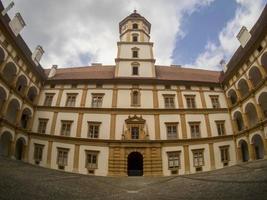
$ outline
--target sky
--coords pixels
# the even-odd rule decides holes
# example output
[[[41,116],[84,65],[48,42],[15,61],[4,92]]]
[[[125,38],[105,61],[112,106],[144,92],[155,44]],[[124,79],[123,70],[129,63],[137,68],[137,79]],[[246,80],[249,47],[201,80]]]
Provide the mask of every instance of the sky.
[[[26,23],[26,27],[22,30],[21,35],[32,51],[34,50],[37,45],[41,45],[45,51],[40,64],[45,68],[50,68],[54,63],[60,67],[65,67],[86,66],[96,62],[106,65],[114,65],[117,52],[117,42],[119,39],[119,30],[118,25],[120,21],[133,12],[134,8],[152,24],[151,35],[151,42],[154,42],[154,56],[158,65],[169,65],[174,64],[189,67],[213,70],[223,70],[219,63],[223,58],[227,63],[240,44],[236,38],[236,36],[242,26],[246,26],[250,30],[257,20],[266,4],[267,0],[74,0],[29,0],[25,1],[19,0],[14,0],[15,5],[8,13],[11,18],[19,11]],[[10,0],[1,0],[6,7],[10,2]]]

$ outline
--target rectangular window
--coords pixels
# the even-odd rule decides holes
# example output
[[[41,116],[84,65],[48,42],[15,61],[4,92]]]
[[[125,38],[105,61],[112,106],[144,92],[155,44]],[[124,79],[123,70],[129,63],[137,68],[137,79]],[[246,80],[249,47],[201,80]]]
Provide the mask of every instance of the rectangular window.
[[[34,144],[34,159],[36,164],[40,164],[38,163],[43,160],[42,159],[44,145],[38,144]]]
[[[139,75],[139,67],[137,66],[133,66],[132,69],[132,75]]]
[[[218,148],[220,148],[221,158],[221,162],[225,165],[223,166],[227,166],[229,161],[230,161],[229,152],[229,145],[225,146],[221,146]]]
[[[134,58],[138,58],[138,52],[139,51],[135,50],[133,51],[132,52],[132,57]]]
[[[88,122],[88,138],[99,138],[99,130],[101,122]]]
[[[57,164],[59,168],[60,169],[64,169],[65,167],[66,165],[67,167],[68,161],[68,155],[69,149],[63,148],[58,148],[57,151],[58,149],[57,156]]]
[[[225,121],[215,121],[216,123],[218,135],[221,136],[225,135]]]
[[[134,139],[139,139],[139,127],[131,127],[131,138]]]
[[[164,97],[165,108],[175,108],[174,100],[175,96],[176,95],[163,95]]]
[[[214,108],[220,108],[219,97],[220,96],[214,95],[210,95],[212,106]]]
[[[75,107],[76,98],[77,94],[68,93],[67,96],[66,105],[64,106],[69,107]]]
[[[46,93],[45,95],[44,106],[51,106],[52,104],[53,98],[55,94],[53,93]]]
[[[138,36],[133,36],[132,38],[133,42],[138,42]]]
[[[176,151],[172,152],[167,152],[168,158],[168,167],[170,170],[177,169],[180,167],[180,151]]]
[[[187,108],[196,108],[195,99],[195,95],[185,95],[187,106]]]
[[[46,132],[46,128],[48,120],[49,119],[39,118],[38,133],[45,134]]]
[[[178,138],[177,129],[178,123],[166,123],[167,135],[167,139],[176,139]]]
[[[104,94],[92,94],[92,101],[91,106],[94,108],[98,108],[102,107],[102,103]]]
[[[190,122],[189,125],[190,125],[191,137],[192,138],[199,138],[201,137],[200,128],[200,122]]]
[[[61,135],[64,136],[70,136],[71,128],[71,124],[72,126],[73,121],[69,121],[63,120],[61,122]]]
[[[204,166],[204,149],[199,149],[197,150],[192,150],[193,154],[193,161],[194,167],[198,167],[196,168]]]
[[[88,169],[96,169],[99,167],[97,166],[98,156],[99,152],[97,151],[87,151],[86,149],[86,163],[85,161],[86,165],[85,163],[86,166],[84,166]]]

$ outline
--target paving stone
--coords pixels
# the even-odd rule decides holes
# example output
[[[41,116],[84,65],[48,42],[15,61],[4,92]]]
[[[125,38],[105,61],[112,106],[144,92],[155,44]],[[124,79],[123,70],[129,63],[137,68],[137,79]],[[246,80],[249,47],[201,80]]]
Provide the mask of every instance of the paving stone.
[[[246,163],[214,171],[182,176],[160,177],[103,177],[82,175],[43,168],[36,166],[2,157],[0,157],[0,199],[28,199],[32,200],[41,199],[61,199],[65,200],[70,199],[111,200],[152,200],[201,199],[232,199],[236,200],[257,199],[262,200],[267,199],[267,160],[263,160]]]

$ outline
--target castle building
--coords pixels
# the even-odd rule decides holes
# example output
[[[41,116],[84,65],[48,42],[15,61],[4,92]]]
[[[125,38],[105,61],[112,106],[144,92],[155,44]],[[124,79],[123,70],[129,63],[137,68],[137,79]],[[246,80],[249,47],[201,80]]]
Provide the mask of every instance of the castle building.
[[[177,65],[165,66],[155,65],[155,58],[153,52],[153,44],[150,40],[151,24],[142,16],[135,11],[119,23],[119,31],[120,35],[115,65],[106,66],[96,63],[91,66],[79,67],[61,68],[54,65],[51,69],[43,69],[37,61],[32,59],[33,55],[21,37],[14,34],[9,25],[10,18],[6,15],[0,17],[0,154],[6,156],[44,167],[78,173],[105,176],[125,176],[129,175],[164,176],[192,173],[217,169],[243,162],[266,158],[267,152],[267,6],[250,32],[251,37],[244,45],[239,47],[227,64],[226,68],[223,72],[185,68]],[[0,10],[5,9],[0,4]],[[241,31],[241,41],[243,36]]]

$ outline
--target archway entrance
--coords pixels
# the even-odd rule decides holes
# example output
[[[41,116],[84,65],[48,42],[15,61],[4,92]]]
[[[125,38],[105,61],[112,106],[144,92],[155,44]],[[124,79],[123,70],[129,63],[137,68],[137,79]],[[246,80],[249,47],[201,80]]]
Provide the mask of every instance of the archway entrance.
[[[133,152],[128,155],[128,176],[142,176],[143,174],[143,158],[142,154],[141,154],[138,152]]]
[[[255,159],[263,159],[264,157],[264,147],[262,139],[260,135],[254,135],[252,138],[252,142],[254,146]]]
[[[16,147],[15,156],[17,160],[22,160],[24,155],[24,151],[26,143],[24,139],[23,138],[19,138],[16,143]]]
[[[10,147],[12,139],[12,137],[11,133],[7,132],[5,132],[1,135],[0,142],[0,155],[7,156],[11,155],[10,154]]]
[[[241,158],[243,162],[247,162],[249,159],[248,145],[246,141],[242,140],[239,142],[241,154]]]

